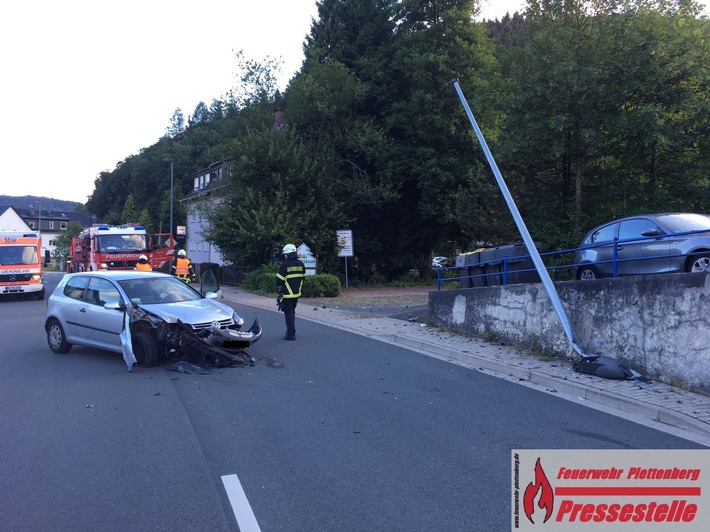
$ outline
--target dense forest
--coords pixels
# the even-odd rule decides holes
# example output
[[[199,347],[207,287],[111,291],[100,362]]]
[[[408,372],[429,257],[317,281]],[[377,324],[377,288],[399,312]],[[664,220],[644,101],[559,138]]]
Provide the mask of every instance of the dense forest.
[[[347,265],[352,279],[396,278],[413,268],[427,270],[432,253],[447,255],[482,244],[497,245],[521,240],[451,81],[457,79],[531,234],[544,251],[574,247],[588,228],[607,219],[644,212],[677,211],[710,212],[710,24],[694,0],[528,0],[524,13],[484,22],[473,20],[479,6],[475,0],[319,0],[318,15],[304,41],[305,62],[282,93],[274,80],[278,62],[249,60],[237,53],[241,75],[229,95],[208,105],[201,101],[187,118],[177,109],[162,139],[98,176],[86,209],[108,222],[137,220],[151,228],[168,226],[170,198],[167,157],[174,159],[176,225],[185,223],[184,207],[178,200],[192,189],[191,174],[219,160],[233,160],[231,177],[220,205],[203,212],[213,227],[206,237],[219,246],[228,260],[251,265],[268,262],[273,249],[287,242],[306,242],[319,259],[320,271],[339,274],[343,266],[337,256],[336,229],[352,229],[356,257]],[[282,112],[285,126],[274,128],[274,112]]]

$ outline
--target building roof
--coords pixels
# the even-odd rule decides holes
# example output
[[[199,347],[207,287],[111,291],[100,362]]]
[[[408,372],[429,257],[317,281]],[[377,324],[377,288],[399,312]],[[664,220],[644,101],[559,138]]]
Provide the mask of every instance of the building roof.
[[[180,201],[189,201],[204,196],[213,194],[217,190],[223,188],[227,185],[228,181],[227,177],[223,176],[221,179],[216,177],[216,170],[221,167],[229,169],[231,165],[232,159],[228,159],[215,162],[209,165],[209,166],[191,174],[192,180],[208,173],[211,177],[210,181],[199,188],[192,190],[183,197]]]
[[[31,208],[20,208],[8,207],[13,209],[22,219],[37,219],[41,217],[42,220],[48,220],[68,222],[75,221],[81,223],[83,227],[91,226],[94,222],[93,215],[88,213],[56,211],[41,209],[42,210]]]

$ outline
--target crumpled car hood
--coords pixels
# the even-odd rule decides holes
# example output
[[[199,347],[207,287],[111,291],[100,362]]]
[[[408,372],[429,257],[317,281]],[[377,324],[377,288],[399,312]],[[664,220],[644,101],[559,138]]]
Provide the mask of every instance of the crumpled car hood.
[[[198,324],[209,323],[214,321],[223,322],[226,320],[231,320],[235,312],[232,308],[211,299],[203,299],[199,300],[174,303],[152,304],[138,304],[141,308],[161,318],[169,323],[175,323],[179,320],[184,323],[193,325]]]

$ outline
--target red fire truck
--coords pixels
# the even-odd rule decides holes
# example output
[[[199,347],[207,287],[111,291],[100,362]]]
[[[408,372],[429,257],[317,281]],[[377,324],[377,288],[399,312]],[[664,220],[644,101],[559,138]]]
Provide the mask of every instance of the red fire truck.
[[[174,240],[169,233],[153,234],[149,240],[144,227],[136,224],[129,224],[118,226],[113,226],[102,224],[95,224],[72,239],[69,261],[67,263],[67,272],[84,271],[95,271],[103,269],[114,270],[128,270],[133,269],[141,254],[147,256],[154,270],[167,269],[174,252]]]
[[[0,232],[0,295],[17,294],[30,294],[40,300],[45,298],[45,290],[42,278],[42,266],[41,241],[39,233],[27,233],[20,231],[4,231]]]

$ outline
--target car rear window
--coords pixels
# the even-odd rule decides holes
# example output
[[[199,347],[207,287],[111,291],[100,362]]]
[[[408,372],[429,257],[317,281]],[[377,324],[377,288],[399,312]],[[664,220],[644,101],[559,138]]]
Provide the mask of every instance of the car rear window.
[[[600,228],[593,233],[590,238],[590,243],[594,243],[609,242],[614,240],[616,231],[617,224],[611,224]]]
[[[64,287],[63,294],[69,298],[78,300],[82,299],[83,294],[84,290],[88,284],[89,277],[85,276],[74,276],[69,278]]]

